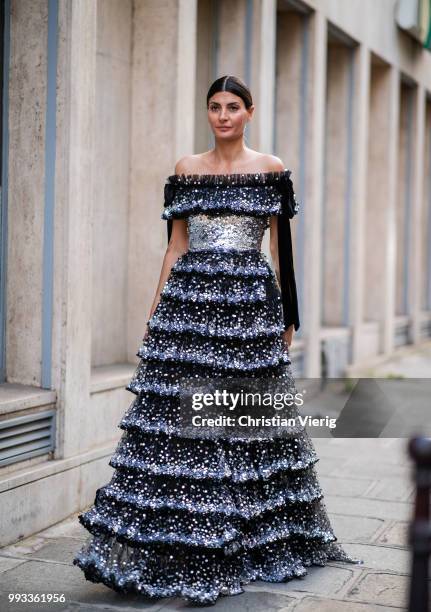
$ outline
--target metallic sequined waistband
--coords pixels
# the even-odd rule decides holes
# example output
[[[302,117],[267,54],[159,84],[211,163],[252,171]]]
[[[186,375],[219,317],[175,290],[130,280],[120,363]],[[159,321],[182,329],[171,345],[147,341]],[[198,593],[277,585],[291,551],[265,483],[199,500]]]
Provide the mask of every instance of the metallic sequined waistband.
[[[268,227],[268,219],[265,217],[260,217],[232,214],[214,215],[201,213],[203,214],[192,215],[188,217],[189,248],[190,251],[214,249],[219,250],[227,249],[246,250],[260,250],[263,236],[266,228]]]

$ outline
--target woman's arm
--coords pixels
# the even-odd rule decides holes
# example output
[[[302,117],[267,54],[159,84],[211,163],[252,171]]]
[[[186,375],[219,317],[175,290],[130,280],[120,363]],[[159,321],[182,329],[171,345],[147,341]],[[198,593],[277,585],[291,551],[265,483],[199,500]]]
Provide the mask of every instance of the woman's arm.
[[[278,232],[278,222],[279,220],[277,215],[270,216],[270,252],[274,267],[275,274],[277,279],[280,291],[281,291],[280,262],[279,264]],[[294,330],[294,325],[293,323],[282,333],[283,340],[290,346],[292,342]]]
[[[155,295],[148,318],[152,316],[159,302],[161,292],[169,276],[171,269],[180,256],[182,256],[188,249],[188,242],[187,221],[184,219],[174,219],[173,224],[171,237],[164,256],[159,280]],[[147,327],[144,338],[147,336],[148,331],[148,327]]]
[[[154,299],[150,311],[148,319],[149,320],[155,311],[160,300],[160,295],[167,280],[173,266],[180,256],[187,252],[189,244],[188,236],[187,223],[187,219],[170,219],[167,223],[172,224],[172,230],[168,226],[168,236],[170,234],[170,238],[163,261],[159,280]],[[176,162],[174,170],[175,174],[187,173],[187,167],[189,156],[185,156]],[[144,337],[148,335],[148,323]]]

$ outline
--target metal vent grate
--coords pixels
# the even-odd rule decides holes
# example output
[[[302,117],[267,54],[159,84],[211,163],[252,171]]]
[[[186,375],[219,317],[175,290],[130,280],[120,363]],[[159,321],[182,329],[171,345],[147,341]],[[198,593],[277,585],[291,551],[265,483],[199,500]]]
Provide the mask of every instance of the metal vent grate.
[[[0,467],[6,465],[44,454],[54,450],[55,442],[55,409],[45,411],[12,418],[0,421]]]

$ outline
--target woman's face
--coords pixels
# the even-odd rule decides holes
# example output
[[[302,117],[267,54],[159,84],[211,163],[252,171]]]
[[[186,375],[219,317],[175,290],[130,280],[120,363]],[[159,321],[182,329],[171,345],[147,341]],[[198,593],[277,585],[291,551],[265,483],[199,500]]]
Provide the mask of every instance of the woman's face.
[[[215,137],[226,140],[235,139],[242,136],[246,124],[251,118],[254,106],[247,110],[241,97],[226,91],[215,93],[208,102],[208,120]]]

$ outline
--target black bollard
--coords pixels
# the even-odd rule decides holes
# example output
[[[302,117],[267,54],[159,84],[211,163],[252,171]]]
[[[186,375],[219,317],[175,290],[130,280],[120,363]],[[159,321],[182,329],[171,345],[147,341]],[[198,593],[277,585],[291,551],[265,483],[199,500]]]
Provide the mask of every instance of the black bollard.
[[[414,477],[416,488],[414,515],[409,531],[409,542],[412,552],[411,576],[408,612],[429,612],[429,591],[428,587],[429,573],[429,560],[431,549],[430,506],[431,476],[431,438],[415,437],[409,441],[408,450],[415,463],[415,472]]]

